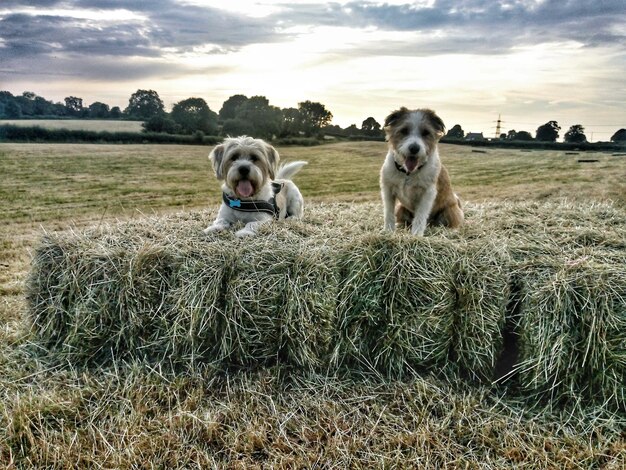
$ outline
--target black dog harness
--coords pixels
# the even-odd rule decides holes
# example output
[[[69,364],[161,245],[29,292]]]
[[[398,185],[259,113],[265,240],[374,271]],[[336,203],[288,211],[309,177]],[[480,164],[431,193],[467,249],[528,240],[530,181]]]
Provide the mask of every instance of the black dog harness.
[[[267,213],[278,219],[280,213],[280,209],[276,202],[276,195],[283,189],[283,183],[272,182],[273,196],[268,201],[262,200],[252,200],[246,201],[228,196],[227,194],[223,192],[223,202],[229,207],[234,210],[244,212],[262,212]]]

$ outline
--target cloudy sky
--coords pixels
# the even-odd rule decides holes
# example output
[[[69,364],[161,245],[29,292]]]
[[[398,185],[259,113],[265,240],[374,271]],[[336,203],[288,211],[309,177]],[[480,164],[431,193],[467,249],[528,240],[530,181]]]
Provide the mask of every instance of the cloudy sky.
[[[97,100],[123,109],[136,89],[155,89],[170,110],[173,103],[189,97],[203,97],[215,112],[231,94],[265,95],[275,107],[293,107],[306,99],[324,103],[334,116],[333,123],[346,126],[372,116],[380,122],[396,107],[431,107],[437,111],[449,128],[458,123],[466,130],[493,135],[498,114],[502,113],[503,129],[531,130],[550,120],[557,120],[565,132],[572,124],[583,124],[589,139],[606,141],[619,127],[626,127],[626,8],[623,0],[502,0],[340,1],[188,0],[0,0],[0,89],[19,94],[27,90],[57,102],[70,95],[82,97],[86,106]]]

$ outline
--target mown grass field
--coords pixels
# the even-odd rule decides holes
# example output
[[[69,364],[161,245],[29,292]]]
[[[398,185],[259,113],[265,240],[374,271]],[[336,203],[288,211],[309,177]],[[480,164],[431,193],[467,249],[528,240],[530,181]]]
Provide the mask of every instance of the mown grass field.
[[[94,119],[92,120],[82,119],[25,119],[7,120],[0,120],[0,125],[12,125],[26,127],[37,126],[48,129],[59,129],[76,130],[118,132],[140,132],[143,130],[142,125],[142,121],[101,120]]]
[[[44,231],[76,229],[109,221],[217,206],[220,192],[207,160],[208,147],[152,146],[0,144],[1,179],[0,253],[0,465],[21,467],[82,468],[174,468],[179,467],[284,468],[624,468],[626,458],[625,416],[572,403],[562,410],[509,398],[503,388],[446,383],[433,376],[407,382],[388,382],[369,377],[357,381],[341,377],[287,376],[279,368],[224,377],[209,370],[177,376],[141,363],[94,370],[52,366],[29,349],[25,321],[24,287],[32,252]],[[456,191],[468,202],[566,199],[588,203],[610,200],[620,207],[626,207],[626,158],[609,154],[503,150],[472,151],[470,147],[443,145],[440,153],[451,174]],[[378,201],[378,172],[386,149],[383,143],[341,143],[309,148],[293,147],[278,148],[283,160],[307,160],[309,164],[296,179],[308,203]],[[372,221],[382,220],[380,212],[373,212]],[[598,159],[592,163],[579,163],[577,159]]]

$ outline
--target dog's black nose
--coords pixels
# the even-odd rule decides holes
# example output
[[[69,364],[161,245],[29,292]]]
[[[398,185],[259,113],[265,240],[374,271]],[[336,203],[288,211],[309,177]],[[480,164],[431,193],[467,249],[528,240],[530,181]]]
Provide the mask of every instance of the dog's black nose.
[[[238,170],[241,176],[245,176],[249,175],[250,171],[250,168],[246,166],[243,166],[238,169],[240,170]]]
[[[416,155],[419,151],[420,149],[419,145],[415,144],[411,144],[408,149],[410,154],[412,155]]]

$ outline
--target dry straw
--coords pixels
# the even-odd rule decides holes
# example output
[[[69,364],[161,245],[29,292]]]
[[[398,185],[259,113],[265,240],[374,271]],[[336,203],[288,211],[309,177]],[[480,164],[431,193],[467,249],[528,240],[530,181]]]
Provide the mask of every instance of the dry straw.
[[[129,222],[45,235],[34,257],[28,292],[34,341],[48,349],[53,359],[83,365],[122,360],[147,360],[174,367],[208,364],[221,368],[252,368],[276,363],[307,371],[373,371],[388,378],[405,378],[432,370],[490,382],[503,349],[503,328],[513,324],[518,356],[508,381],[526,393],[559,400],[575,398],[599,400],[620,408],[625,405],[626,337],[626,212],[609,204],[575,204],[565,201],[550,203],[508,203],[467,205],[467,224],[460,230],[431,229],[423,239],[404,233],[382,234],[379,205],[322,204],[308,208],[305,220],[266,226],[256,238],[238,240],[231,232],[206,236],[200,231],[214,217],[212,211],[143,218]]]
[[[581,394],[592,397],[599,397],[614,404],[626,404],[626,271],[624,263],[620,266],[597,262],[589,256],[564,264],[561,260],[549,259],[540,264],[534,262],[523,267],[525,285],[523,313],[519,320],[520,342],[520,362],[517,366],[520,374],[520,383],[527,392],[546,395],[565,400],[574,398]]]
[[[337,309],[337,340],[333,358],[336,363],[371,368],[389,376],[398,376],[421,369],[446,365],[451,344],[455,299],[455,294],[453,286],[455,261],[458,256],[458,250],[453,243],[407,236],[379,235],[366,235],[341,253],[340,264],[341,287]]]

